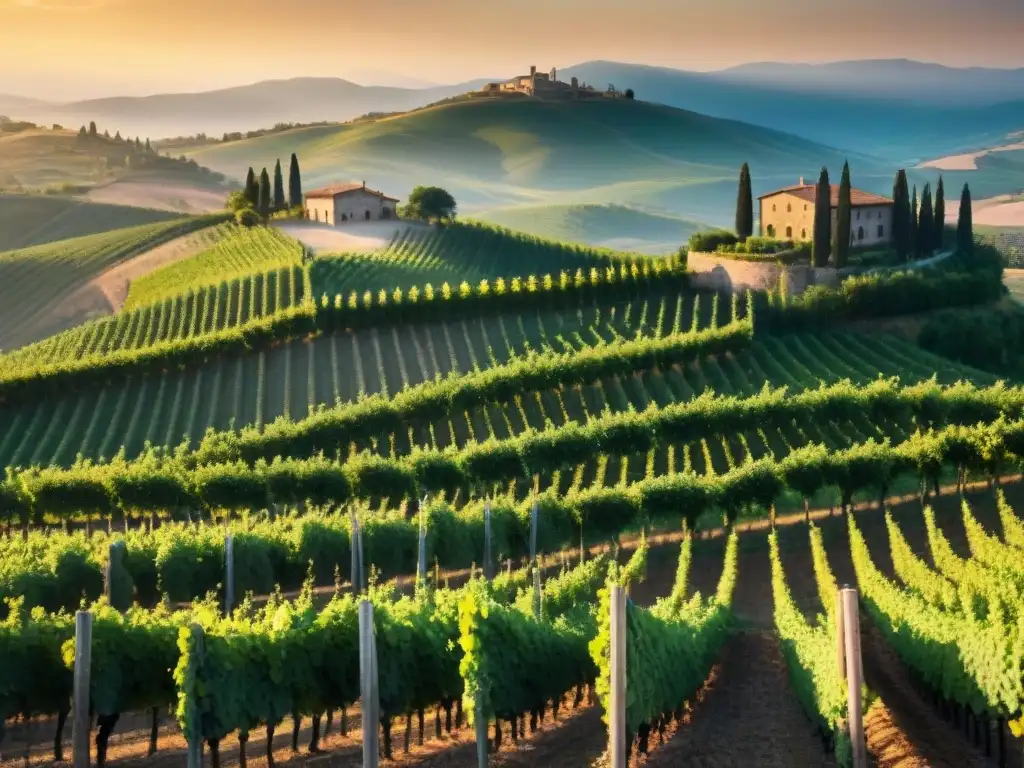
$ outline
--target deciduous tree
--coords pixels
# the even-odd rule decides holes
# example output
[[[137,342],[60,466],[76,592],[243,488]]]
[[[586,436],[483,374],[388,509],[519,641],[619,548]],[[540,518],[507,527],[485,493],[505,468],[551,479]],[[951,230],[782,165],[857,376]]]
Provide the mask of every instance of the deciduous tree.
[[[748,164],[744,163],[741,169],[739,182],[735,218],[735,229],[740,241],[744,241],[753,234],[753,206],[750,174]]]
[[[439,187],[416,186],[410,194],[406,205],[403,210],[403,215],[407,217],[427,221],[449,221],[455,218],[457,206],[455,200],[450,193]]]
[[[852,217],[851,185],[849,165],[845,162],[843,168],[838,196],[836,236],[834,246],[834,261],[836,268],[841,268],[847,265],[849,254],[851,237]]]
[[[831,249],[831,188],[827,168],[822,167],[816,191],[814,218],[812,262],[814,266],[822,267],[827,264]]]

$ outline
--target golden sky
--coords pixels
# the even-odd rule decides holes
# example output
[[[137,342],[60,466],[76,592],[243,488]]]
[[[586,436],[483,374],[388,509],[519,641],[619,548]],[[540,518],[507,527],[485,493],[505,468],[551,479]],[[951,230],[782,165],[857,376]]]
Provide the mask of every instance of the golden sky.
[[[0,0],[0,92],[55,99],[203,90],[273,78],[304,76],[341,76],[365,82],[369,71],[388,72],[440,83],[513,75],[535,62],[542,70],[600,58],[698,70],[717,69],[749,61],[825,61],[868,58],[910,58],[962,66],[1024,66],[1024,50],[1018,38],[1024,26],[1024,0],[862,0],[858,4],[831,0],[489,0],[163,0]]]

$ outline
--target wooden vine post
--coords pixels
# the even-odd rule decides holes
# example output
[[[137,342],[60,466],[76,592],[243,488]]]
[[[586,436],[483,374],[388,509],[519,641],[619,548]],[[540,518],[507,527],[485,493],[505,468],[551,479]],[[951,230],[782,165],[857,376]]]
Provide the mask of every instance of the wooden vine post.
[[[189,688],[185,691],[186,698],[191,698],[193,702],[192,711],[192,719],[188,726],[193,738],[187,740],[187,768],[203,768],[203,761],[204,745],[198,701],[198,697],[194,677],[197,668],[201,667],[204,643],[204,636],[203,629],[197,624],[192,624],[191,631],[193,640],[194,668],[186,683]]]
[[[475,704],[474,713],[474,724],[476,741],[477,763],[477,768],[487,768],[488,764],[488,725],[486,715],[483,704],[482,696],[478,694]]]
[[[535,569],[537,566],[537,545],[539,521],[539,510],[537,501],[534,499],[531,509],[530,551],[530,563]]]
[[[424,496],[420,503],[419,516],[419,534],[418,547],[417,570],[417,578],[418,586],[420,582],[425,584],[426,580],[427,559],[426,556],[426,525],[424,509],[428,498]]]
[[[351,517],[350,536],[351,574],[351,586],[353,595],[357,595],[361,593],[362,589],[362,551],[361,528],[358,516],[353,513]]]
[[[229,617],[235,604],[235,587],[233,547],[233,534],[227,533],[225,541],[225,574],[224,597],[224,615]]]
[[[485,528],[484,533],[484,578],[489,581],[494,577],[492,562],[492,536],[491,513],[491,506],[489,501],[485,503],[484,516],[484,524]]]
[[[73,681],[72,762],[73,768],[90,768],[90,696],[91,650],[93,616],[91,612],[79,610],[75,616],[75,655]]]
[[[363,768],[379,768],[379,698],[377,662],[372,601],[363,599],[359,605],[360,668],[362,712],[362,742]]]
[[[835,613],[836,631],[836,657],[838,673],[841,679],[845,679],[846,675],[845,658],[845,640],[844,625],[843,592],[845,585],[839,589],[836,599],[836,609]]]
[[[627,768],[626,701],[626,594],[624,588],[618,584],[611,587],[610,646],[610,690],[608,720],[609,726],[609,749],[611,761],[611,768]]]
[[[841,599],[840,609],[843,614],[843,633],[845,637],[845,663],[848,694],[848,724],[853,756],[853,768],[868,768],[865,736],[863,726],[861,693],[863,676],[859,622],[859,608],[857,590],[848,587],[841,590]]]

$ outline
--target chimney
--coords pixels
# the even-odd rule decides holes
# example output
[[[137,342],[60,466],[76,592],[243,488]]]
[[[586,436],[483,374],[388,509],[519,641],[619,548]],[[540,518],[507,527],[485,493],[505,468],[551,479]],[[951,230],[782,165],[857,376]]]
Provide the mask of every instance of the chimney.
[[[799,185],[801,186],[805,186],[805,181],[804,177],[801,176],[799,179]]]

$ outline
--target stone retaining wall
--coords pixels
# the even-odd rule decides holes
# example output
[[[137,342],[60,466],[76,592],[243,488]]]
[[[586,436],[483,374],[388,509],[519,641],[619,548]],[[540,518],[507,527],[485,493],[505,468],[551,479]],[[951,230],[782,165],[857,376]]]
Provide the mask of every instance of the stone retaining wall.
[[[721,254],[690,252],[687,258],[688,269],[691,273],[691,284],[697,287],[715,291],[778,290],[782,276],[786,275],[787,292],[791,295],[797,295],[812,285],[837,286],[844,277],[863,271],[855,267],[849,267],[839,270],[831,267],[817,268],[806,265],[783,265],[770,261],[757,262],[732,259]]]

